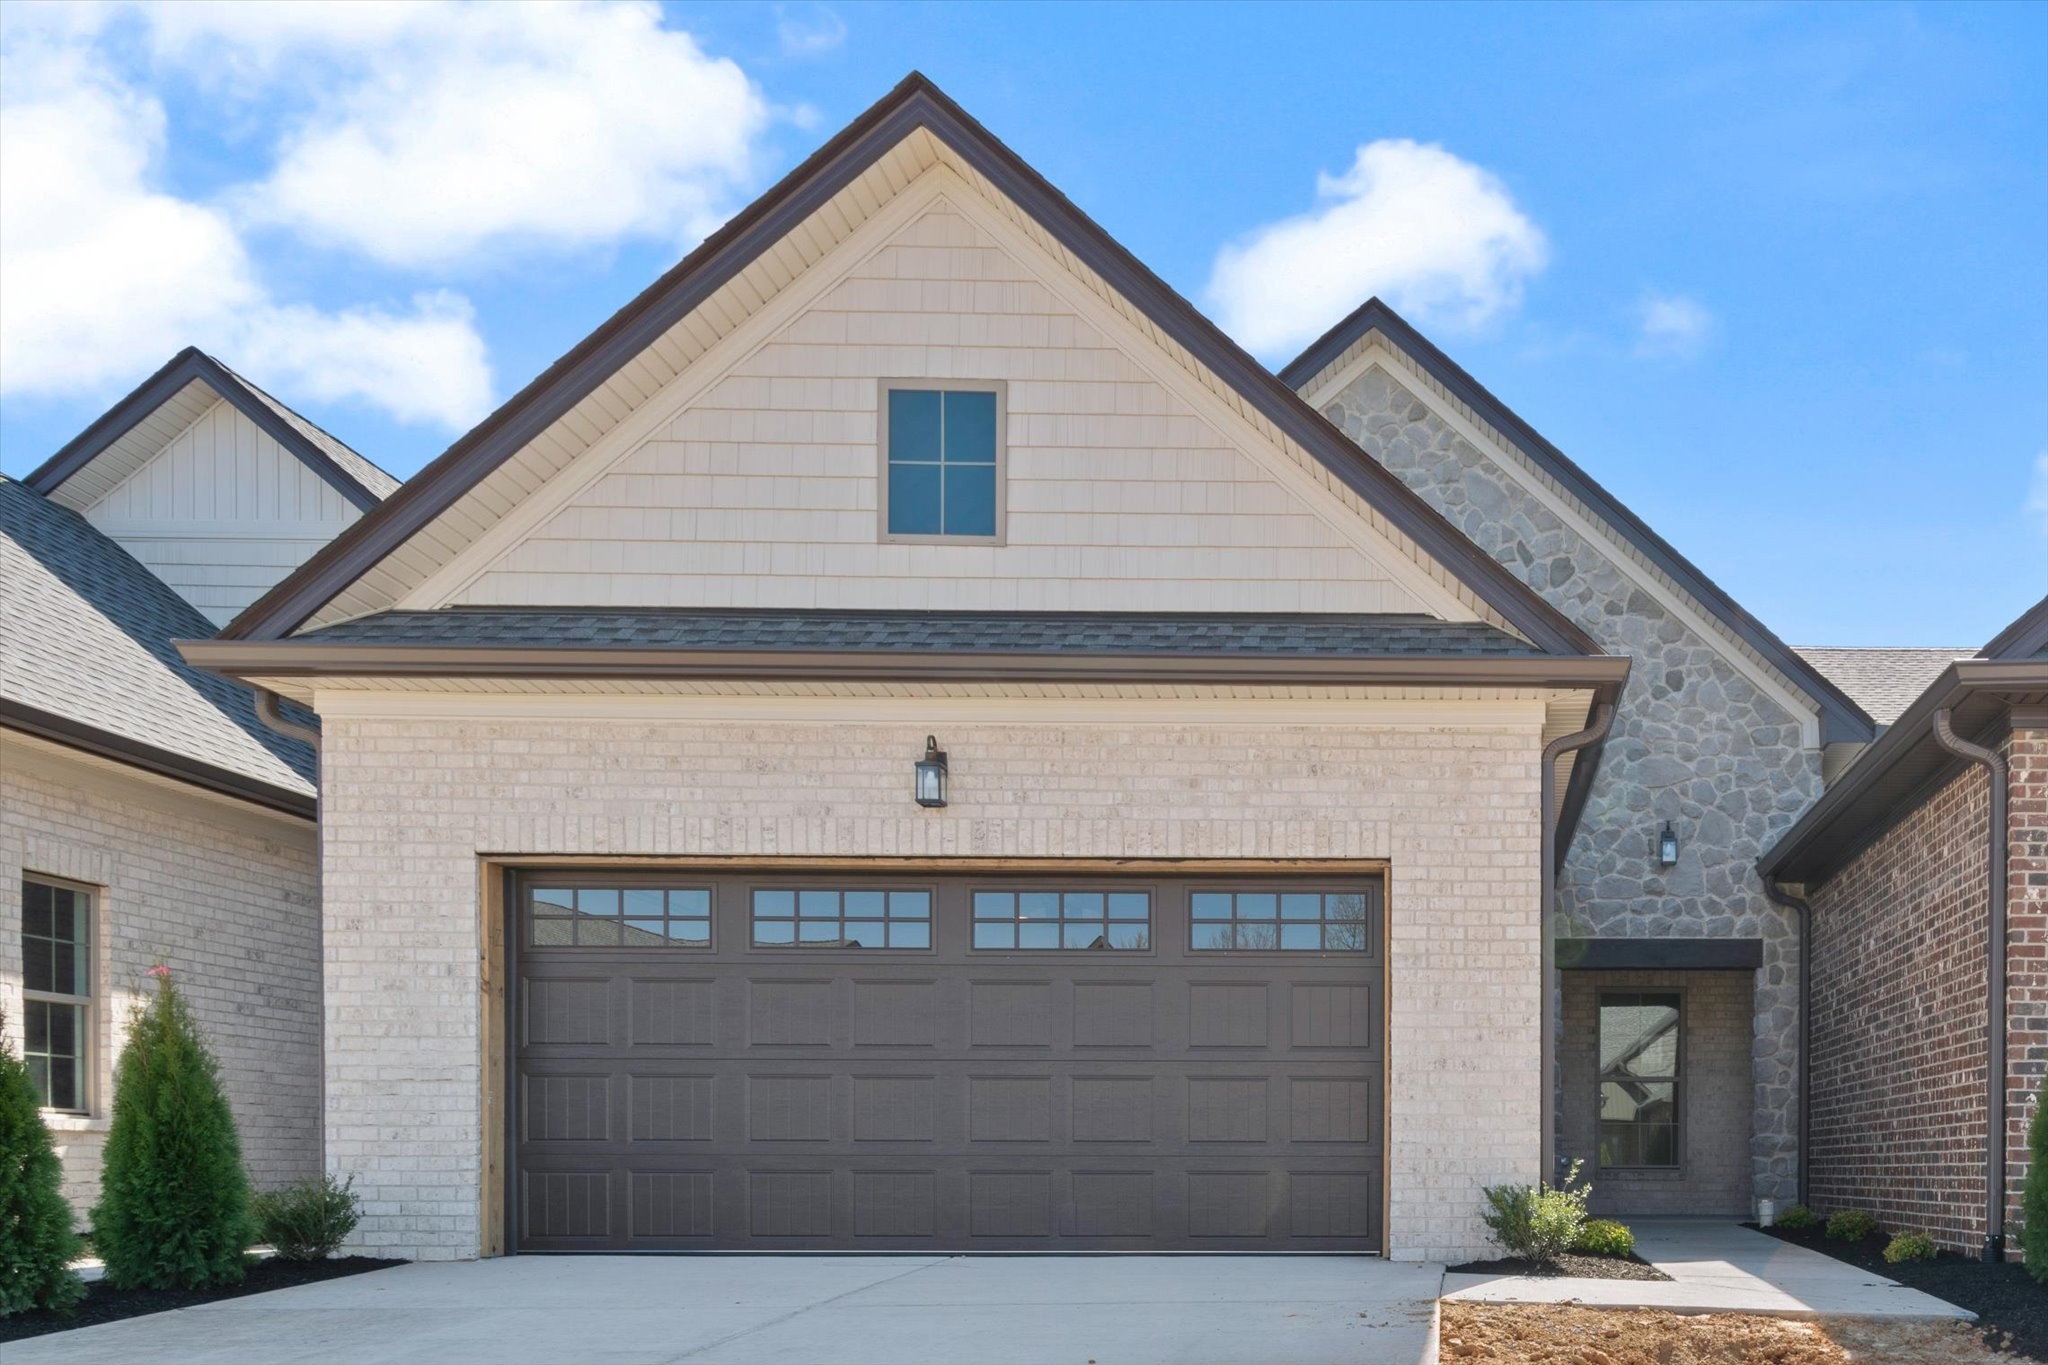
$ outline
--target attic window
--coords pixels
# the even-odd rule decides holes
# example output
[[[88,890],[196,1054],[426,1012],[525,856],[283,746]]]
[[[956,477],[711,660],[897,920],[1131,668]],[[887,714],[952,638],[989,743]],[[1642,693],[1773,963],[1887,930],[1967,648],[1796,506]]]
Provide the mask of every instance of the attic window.
[[[1003,386],[997,383],[934,381],[884,382],[881,419],[883,462],[882,533],[885,540],[1000,542],[1003,507]]]

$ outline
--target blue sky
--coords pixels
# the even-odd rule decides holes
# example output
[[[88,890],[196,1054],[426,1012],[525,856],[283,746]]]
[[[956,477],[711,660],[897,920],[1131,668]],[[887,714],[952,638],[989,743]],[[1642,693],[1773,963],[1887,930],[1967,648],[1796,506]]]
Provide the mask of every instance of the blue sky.
[[[206,346],[401,476],[412,472],[914,66],[925,71],[1158,272],[1275,365],[1372,290],[1382,290],[1449,353],[1793,643],[1975,645],[2048,590],[2048,5],[1502,6],[630,5],[569,10],[368,5],[12,6],[0,14],[0,468],[25,473],[185,342]]]

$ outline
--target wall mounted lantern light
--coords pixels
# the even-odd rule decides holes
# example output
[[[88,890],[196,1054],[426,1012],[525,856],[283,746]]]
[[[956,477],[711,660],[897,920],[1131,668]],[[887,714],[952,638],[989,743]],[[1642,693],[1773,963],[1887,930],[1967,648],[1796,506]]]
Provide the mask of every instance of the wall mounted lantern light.
[[[1675,865],[1679,857],[1679,842],[1672,823],[1667,820],[1660,833],[1653,842],[1653,850],[1660,865],[1667,868]]]
[[[935,737],[928,735],[924,756],[915,765],[914,797],[918,805],[926,807],[944,807],[947,803],[946,789],[947,781],[947,754],[937,747]]]

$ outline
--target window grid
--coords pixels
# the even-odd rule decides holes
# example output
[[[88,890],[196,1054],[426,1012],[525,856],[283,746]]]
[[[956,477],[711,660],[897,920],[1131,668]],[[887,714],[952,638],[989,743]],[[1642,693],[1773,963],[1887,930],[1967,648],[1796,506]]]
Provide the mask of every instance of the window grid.
[[[1599,998],[1598,1039],[1600,1066],[1598,1160],[1600,1167],[1670,1169],[1680,1165],[1679,1100],[1682,1003],[1678,992],[1603,992]]]
[[[710,948],[712,941],[711,892],[703,887],[534,887],[530,894],[528,945],[534,947]]]
[[[973,893],[973,949],[988,951],[1058,951],[1077,950],[1148,951],[1151,946],[1151,898],[1148,892],[1107,892],[1096,890],[1048,890],[1042,891],[978,890]]]
[[[1197,891],[1190,896],[1190,945],[1192,951],[1276,951],[1363,952],[1371,949],[1370,913],[1375,900],[1369,891]]]
[[[883,385],[885,487],[883,502],[883,533],[890,538],[909,539],[999,541],[1002,517],[1002,386],[926,382],[921,385]]]
[[[931,891],[922,889],[755,888],[751,900],[751,936],[756,948],[823,948],[929,950],[931,946]]]
[[[23,878],[23,950],[24,1060],[45,1108],[85,1113],[90,1105],[91,1011],[92,1005],[91,894],[80,888],[32,878]]]

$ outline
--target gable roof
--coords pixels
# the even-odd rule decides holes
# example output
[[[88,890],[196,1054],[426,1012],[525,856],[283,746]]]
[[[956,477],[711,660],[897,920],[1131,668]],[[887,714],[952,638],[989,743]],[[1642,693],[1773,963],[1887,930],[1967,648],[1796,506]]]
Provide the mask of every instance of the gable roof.
[[[1332,475],[1527,638],[1554,655],[1598,654],[1596,642],[1468,540],[1388,471],[1371,460],[920,74],[914,73],[417,475],[248,609],[224,632],[227,639],[280,639],[301,628],[351,586],[401,548],[696,308],[912,135],[923,131],[1005,195],[1058,243],[1140,311],[1160,333],[1229,385],[1255,411],[1326,466]]]
[[[1523,456],[1608,525],[1613,531],[1745,644],[1812,699],[1820,709],[1824,741],[1870,740],[1876,728],[1870,716],[1844,690],[1752,615],[1607,490],[1376,296],[1331,328],[1278,373],[1290,389],[1301,390],[1375,330],[1510,442]]]
[[[1796,653],[1818,669],[1870,715],[1879,726],[1889,726],[1925,690],[1949,663],[1975,652],[1966,648],[1866,647],[1796,647]]]
[[[258,720],[249,688],[186,664],[171,641],[212,635],[213,627],[203,614],[80,515],[10,478],[0,477],[0,633],[9,643],[0,653],[0,719],[7,727],[300,816],[312,816],[316,761],[310,748],[273,732]]]
[[[368,512],[399,487],[399,481],[347,445],[196,348],[187,347],[22,480],[29,489],[81,511],[136,470],[216,400],[228,402],[359,509]]]
[[[1932,732],[1936,712],[1949,710],[1954,733],[1974,743],[1995,743],[2014,706],[2048,706],[2048,598],[2043,598],[1976,654],[1950,660],[1892,724],[1757,862],[1764,878],[1815,885],[1826,880],[1961,773],[1965,761],[1942,745]]]

